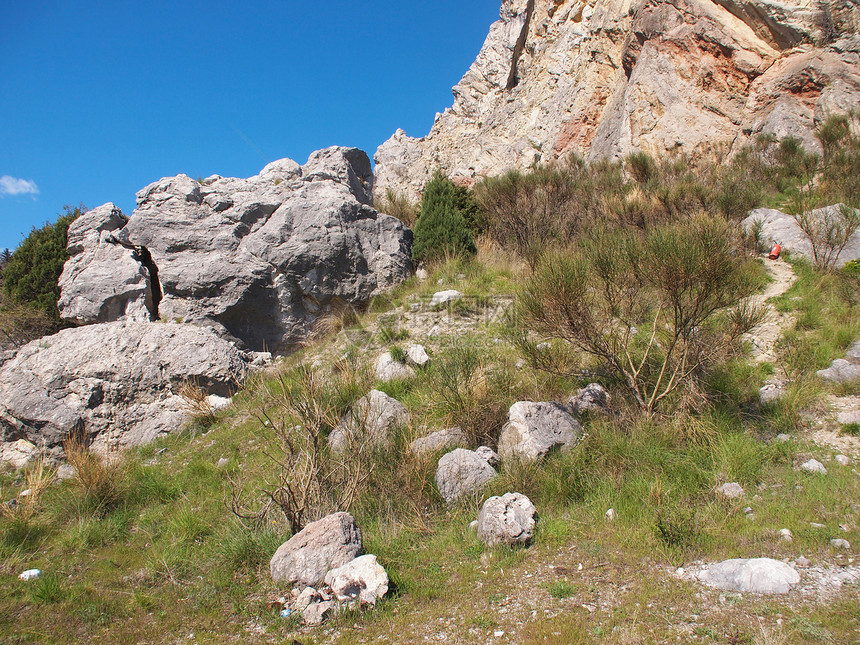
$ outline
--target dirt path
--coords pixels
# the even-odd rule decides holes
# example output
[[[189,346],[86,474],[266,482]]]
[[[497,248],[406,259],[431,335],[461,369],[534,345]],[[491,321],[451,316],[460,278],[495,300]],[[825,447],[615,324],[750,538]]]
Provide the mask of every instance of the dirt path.
[[[790,264],[781,259],[775,260],[765,259],[765,267],[773,281],[768,285],[762,293],[751,297],[749,301],[751,305],[764,307],[766,313],[763,321],[745,337],[753,343],[753,355],[756,362],[764,362],[775,363],[776,359],[775,347],[782,335],[784,330],[794,323],[793,316],[781,313],[768,301],[772,298],[779,296],[786,292],[797,279]]]

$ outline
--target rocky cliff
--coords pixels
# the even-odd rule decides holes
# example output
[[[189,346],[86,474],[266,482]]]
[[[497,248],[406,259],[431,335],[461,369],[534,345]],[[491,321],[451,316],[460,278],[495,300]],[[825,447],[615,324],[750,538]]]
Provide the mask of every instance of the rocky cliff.
[[[72,224],[69,231],[69,259],[60,278],[61,296],[58,304],[62,316],[79,324],[163,319],[212,327],[221,337],[240,341],[250,349],[281,351],[304,339],[314,321],[339,301],[357,305],[408,276],[411,271],[411,231],[397,219],[377,213],[371,206],[372,172],[367,154],[357,149],[331,148],[314,153],[303,167],[287,158],[267,165],[258,175],[245,179],[213,176],[199,182],[181,174],[158,181],[137,193],[137,209],[127,218],[111,203],[92,210]]]
[[[796,136],[815,147],[814,127],[830,114],[860,107],[860,4],[855,0],[506,0],[474,64],[454,88],[454,104],[438,117],[428,136],[416,140],[399,130],[376,151],[376,196],[381,197],[390,189],[414,198],[437,167],[463,185],[510,168],[526,168],[536,162],[549,162],[573,152],[589,159],[621,157],[639,149],[655,154],[678,149],[701,153],[717,146],[738,148],[758,133]]]

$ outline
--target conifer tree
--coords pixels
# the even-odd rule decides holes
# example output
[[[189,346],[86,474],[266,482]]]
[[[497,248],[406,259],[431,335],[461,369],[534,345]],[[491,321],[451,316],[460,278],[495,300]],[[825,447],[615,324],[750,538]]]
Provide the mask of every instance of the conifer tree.
[[[442,258],[448,255],[459,255],[474,254],[476,250],[475,244],[463,214],[458,207],[458,197],[456,187],[450,179],[438,171],[425,188],[420,207],[419,215],[414,231],[413,258],[417,261],[430,261]]]

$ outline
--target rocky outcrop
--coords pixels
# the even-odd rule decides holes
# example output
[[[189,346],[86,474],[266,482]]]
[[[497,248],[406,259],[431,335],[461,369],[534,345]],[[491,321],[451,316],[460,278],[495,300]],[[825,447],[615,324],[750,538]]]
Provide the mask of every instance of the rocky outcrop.
[[[802,0],[505,0],[476,60],[453,90],[455,103],[438,116],[428,136],[416,140],[400,129],[376,151],[376,194],[383,197],[389,189],[414,199],[437,168],[464,185],[511,168],[526,169],[536,162],[549,162],[574,153],[589,159],[624,156],[639,149],[655,154],[678,149],[694,152],[731,145],[738,149],[758,133],[791,134],[816,147],[813,128],[831,113],[847,111],[860,103],[860,6],[835,0],[812,3]]]
[[[30,343],[19,349],[14,358],[0,367],[0,441],[9,442],[25,439],[55,455],[61,454],[61,443],[73,433],[81,433],[100,451],[145,443],[181,428],[188,414],[188,406],[178,394],[179,387],[186,382],[194,383],[207,393],[228,396],[234,392],[253,356],[243,352],[208,329],[191,325],[139,322],[115,322],[68,329]]]
[[[69,228],[69,259],[61,281],[61,315],[78,323],[150,319],[188,322],[213,328],[223,337],[240,340],[251,349],[285,351],[306,336],[316,319],[341,303],[359,304],[408,276],[411,270],[411,232],[398,221],[371,208],[372,170],[366,154],[357,149],[331,148],[313,153],[304,167],[286,158],[269,164],[256,176],[246,179],[213,176],[199,182],[184,175],[161,179],[137,193],[137,208],[128,219],[109,203],[85,215]]]

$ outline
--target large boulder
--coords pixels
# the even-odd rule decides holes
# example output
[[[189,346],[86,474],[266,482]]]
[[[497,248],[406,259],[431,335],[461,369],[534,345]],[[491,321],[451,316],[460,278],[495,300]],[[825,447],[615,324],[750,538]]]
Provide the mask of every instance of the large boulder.
[[[60,454],[62,442],[73,433],[83,433],[97,450],[142,444],[181,428],[188,412],[188,405],[178,394],[179,387],[187,382],[193,383],[209,394],[228,396],[234,392],[253,356],[241,351],[209,329],[188,325],[135,322],[115,322],[68,329],[32,342],[19,349],[15,357],[0,367],[0,441],[11,442],[24,438],[56,455]]]
[[[528,544],[532,539],[534,530],[536,509],[528,497],[519,493],[508,493],[502,496],[489,497],[482,507],[477,520],[477,535],[479,539],[489,546],[504,545],[512,546]]]
[[[812,3],[806,0],[662,0],[632,3],[625,0],[598,0],[594,2],[505,0],[473,65],[453,89],[453,105],[438,115],[428,135],[416,139],[399,130],[376,151],[376,194],[383,198],[389,189],[417,201],[422,188],[437,169],[461,184],[472,184],[484,177],[567,158],[572,152],[587,159],[622,158],[638,150],[661,156],[672,151],[706,152],[727,145],[736,150],[760,134],[793,135],[817,151],[819,146],[813,131],[831,114],[846,112],[860,104],[859,36],[860,10],[856,2]]]
[[[357,401],[351,410],[341,420],[329,436],[329,444],[332,450],[339,452],[346,450],[352,441],[368,442],[375,445],[383,445],[390,440],[392,431],[397,427],[408,423],[410,419],[409,413],[401,403],[379,390],[371,390],[368,394]]]
[[[438,462],[435,480],[440,494],[447,503],[452,503],[465,495],[474,493],[478,491],[497,474],[495,470],[484,457],[471,450],[458,448],[442,456]]]
[[[509,420],[502,430],[499,440],[498,451],[503,459],[517,458],[526,461],[536,460],[544,456],[555,447],[566,448],[575,442],[580,436],[581,426],[565,407],[555,402],[540,402],[520,401],[511,406],[509,413]]]
[[[763,594],[785,594],[800,581],[800,577],[796,570],[787,564],[770,558],[756,558],[752,559],[732,559],[709,565],[696,575],[702,582],[709,586],[729,591],[748,592]]]
[[[755,225],[759,225],[761,238],[769,247],[779,243],[783,249],[794,255],[800,255],[812,262],[815,258],[812,244],[793,216],[775,209],[760,208],[752,211],[748,217],[741,222],[742,227],[749,232]],[[819,227],[825,226],[827,221],[839,221],[842,204],[837,204],[809,211],[808,215],[810,222]],[[840,267],[852,260],[860,258],[860,229],[852,235],[845,247],[835,259],[835,266]],[[819,248],[819,255],[825,250]]]
[[[288,585],[297,584],[301,586],[319,587],[324,582],[327,573],[350,562],[360,555],[363,548],[361,532],[352,516],[345,512],[338,512],[311,523],[280,546],[271,559],[270,566],[271,575],[274,581]]]
[[[210,326],[223,336],[239,340],[255,350],[287,351],[309,333],[315,320],[343,303],[360,304],[411,274],[411,232],[398,219],[377,213],[371,206],[372,171],[366,154],[356,149],[334,147],[313,153],[304,167],[286,159],[269,164],[257,175],[247,179],[213,176],[200,182],[183,175],[161,179],[137,193],[137,208],[127,220],[110,205],[101,206],[72,227],[69,246],[72,256],[64,272],[60,302],[63,316],[82,324],[149,317]]]

